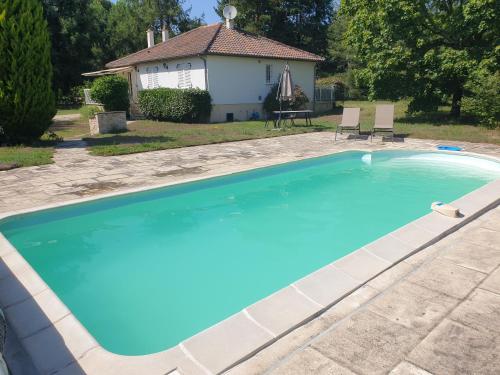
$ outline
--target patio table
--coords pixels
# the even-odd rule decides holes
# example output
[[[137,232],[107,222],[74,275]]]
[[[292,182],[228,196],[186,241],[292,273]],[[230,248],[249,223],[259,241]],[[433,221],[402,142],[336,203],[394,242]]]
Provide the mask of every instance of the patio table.
[[[286,120],[290,120],[291,124],[294,125],[294,119],[298,118],[298,117],[306,119],[306,125],[312,125],[311,116],[313,112],[312,110],[287,110],[283,111],[272,111],[273,115],[272,119],[274,128],[281,128],[282,121],[286,126]],[[269,119],[266,119],[265,127],[267,127]]]

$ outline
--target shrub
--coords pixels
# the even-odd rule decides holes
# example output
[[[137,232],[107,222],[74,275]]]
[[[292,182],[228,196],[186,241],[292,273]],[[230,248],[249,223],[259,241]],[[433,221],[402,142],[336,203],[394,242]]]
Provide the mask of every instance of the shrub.
[[[500,127],[500,72],[490,73],[487,69],[483,68],[475,72],[465,86],[469,93],[462,99],[462,106],[464,111],[476,117],[482,125],[492,129]]]
[[[294,110],[305,109],[306,105],[309,101],[308,97],[305,94],[299,85],[294,85],[294,99],[290,101],[282,101],[281,110]],[[264,110],[269,114],[280,109],[280,104],[277,98],[278,84],[274,84],[264,101],[263,106]]]
[[[52,117],[56,114],[54,95],[52,88],[52,66],[50,56],[50,44],[46,21],[43,15],[42,3],[38,0],[0,0],[0,143],[16,144],[23,143],[30,143],[40,137],[50,127]]]
[[[84,89],[89,89],[93,86],[91,81],[84,81],[83,85],[79,85],[72,87],[66,95],[59,94],[56,99],[58,108],[65,107],[78,107],[84,104],[85,100]]]
[[[117,75],[109,75],[107,76],[99,77],[93,82],[90,93],[93,100],[103,104],[105,111],[127,111],[128,113],[129,106],[128,83],[126,79]]]
[[[83,118],[85,119],[89,119],[94,118],[97,113],[103,112],[103,111],[102,107],[94,105],[85,105],[80,109],[80,113]]]
[[[146,90],[139,92],[139,107],[144,116],[149,119],[178,122],[205,122],[209,119],[212,107],[210,94],[207,90],[193,89],[158,88]]]

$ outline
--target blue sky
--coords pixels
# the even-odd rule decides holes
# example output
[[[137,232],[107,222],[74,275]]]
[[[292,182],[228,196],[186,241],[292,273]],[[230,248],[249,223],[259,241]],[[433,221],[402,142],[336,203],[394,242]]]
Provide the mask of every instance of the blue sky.
[[[204,20],[208,24],[221,21],[220,19],[213,9],[216,6],[217,2],[216,0],[185,0],[184,5],[183,3],[184,8],[192,7],[191,16],[201,16],[204,12],[205,16]]]
[[[215,5],[216,7],[217,1],[215,0],[184,0],[183,7],[186,9],[190,7],[192,8],[191,12],[191,16],[195,17],[196,16],[200,16],[203,14],[205,15],[204,19],[207,24],[215,23],[216,22],[220,22],[220,19],[214,10]],[[112,2],[116,2],[116,0],[111,0]]]

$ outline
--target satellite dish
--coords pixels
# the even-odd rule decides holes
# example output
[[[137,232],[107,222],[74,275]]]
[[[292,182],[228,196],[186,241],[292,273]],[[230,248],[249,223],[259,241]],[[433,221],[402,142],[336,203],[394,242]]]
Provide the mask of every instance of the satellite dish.
[[[223,10],[223,14],[225,18],[230,20],[234,19],[237,15],[237,10],[234,6],[230,5],[226,5]]]

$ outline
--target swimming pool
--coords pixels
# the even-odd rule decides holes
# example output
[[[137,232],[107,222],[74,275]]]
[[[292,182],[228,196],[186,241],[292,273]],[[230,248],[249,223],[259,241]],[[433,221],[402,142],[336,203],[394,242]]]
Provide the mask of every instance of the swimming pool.
[[[300,278],[428,212],[432,200],[451,201],[499,177],[499,164],[488,160],[450,154],[384,151],[371,153],[349,152],[202,181],[105,199],[8,218],[0,222],[0,230],[42,277],[104,348],[116,353],[134,355],[156,352],[170,347],[233,314]]]

